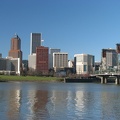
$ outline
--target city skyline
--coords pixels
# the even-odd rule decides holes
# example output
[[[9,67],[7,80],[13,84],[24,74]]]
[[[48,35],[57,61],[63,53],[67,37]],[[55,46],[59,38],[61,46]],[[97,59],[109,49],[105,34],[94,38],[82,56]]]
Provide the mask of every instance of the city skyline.
[[[61,52],[68,52],[69,56],[69,59],[73,59],[75,54],[82,54],[80,53],[95,55],[95,61],[101,61],[101,53],[102,49],[107,48],[116,48],[116,44],[119,43],[120,37],[120,23],[119,25],[120,18],[119,14],[120,10],[119,5],[120,7],[120,1],[106,0],[105,2],[104,0],[98,1],[94,0],[90,1],[89,0],[83,1],[75,0],[77,1],[71,0],[61,1],[53,0],[49,1],[45,0],[38,0],[22,1],[24,0],[19,1],[13,0],[11,1],[1,0],[0,9],[1,19],[0,26],[0,51],[3,57],[7,57],[10,49],[10,41],[15,32],[17,33],[21,39],[21,49],[23,52],[23,59],[28,59],[28,55],[30,54],[30,33],[42,33],[42,38],[44,41],[42,45],[46,47],[53,48],[57,48],[61,49]],[[2,45],[4,41],[5,45]]]
[[[110,48],[109,46],[108,48],[101,48],[101,54],[102,54],[102,51],[103,49],[114,49],[114,50],[117,50],[115,45],[115,48]],[[60,48],[50,48],[49,46],[44,46],[44,47],[48,47],[49,48],[49,54],[50,54],[50,49],[58,49],[61,50]],[[30,53],[27,56],[28,57],[27,59],[23,59],[23,60],[28,60],[29,59],[29,55],[32,55],[32,54],[30,54],[31,53],[31,49],[29,51],[30,51]],[[89,54],[90,55],[89,53],[78,53],[78,54]],[[5,58],[5,57],[3,57],[4,56],[1,52],[3,58]],[[43,42],[41,38],[41,44]],[[67,51],[69,57],[69,51]],[[101,60],[95,62],[101,62]],[[74,55],[73,58],[71,59],[72,60],[74,59]],[[18,36],[15,32],[15,35],[14,36],[17,35]],[[37,34],[41,34],[41,33],[37,33]],[[100,55],[101,58],[100,59],[103,57]],[[9,55],[7,56],[6,57],[9,57]],[[31,38],[30,38],[30,41],[31,41]],[[119,43],[116,43],[116,44],[119,44]],[[31,47],[31,44],[30,44],[30,47]],[[40,46],[43,46],[43,45],[40,45]],[[34,33],[35,35],[36,33]],[[95,55],[93,55],[95,57]],[[30,35],[31,35],[31,32]],[[9,53],[9,50],[8,53]],[[74,54],[75,55],[76,53]],[[70,60],[70,59],[67,59]],[[63,51],[62,51],[63,52]],[[92,54],[91,54],[92,55]]]

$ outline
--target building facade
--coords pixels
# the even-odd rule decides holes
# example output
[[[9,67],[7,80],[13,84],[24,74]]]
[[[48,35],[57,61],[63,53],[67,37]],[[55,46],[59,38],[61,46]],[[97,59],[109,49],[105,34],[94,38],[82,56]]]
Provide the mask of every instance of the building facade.
[[[54,52],[53,55],[53,67],[55,71],[55,72],[66,67],[68,67],[68,53],[60,52]]]
[[[93,73],[94,68],[93,70],[94,66],[94,56],[93,55],[85,54],[75,54],[74,57],[74,63],[75,67],[74,65],[76,72],[76,74],[88,74]]]
[[[30,55],[37,53],[36,52],[36,47],[42,46],[41,45],[41,33],[31,33],[30,38]]]
[[[42,74],[48,74],[48,66],[49,62],[48,64],[49,58],[48,56],[49,52],[49,48],[48,47],[40,46],[41,47],[37,47],[36,50],[36,68],[37,72],[42,72]]]
[[[109,49],[102,49],[102,57],[101,62],[102,68],[100,69],[104,70],[108,70],[108,69],[117,67],[118,60],[117,55],[117,53],[115,49],[107,48]]]

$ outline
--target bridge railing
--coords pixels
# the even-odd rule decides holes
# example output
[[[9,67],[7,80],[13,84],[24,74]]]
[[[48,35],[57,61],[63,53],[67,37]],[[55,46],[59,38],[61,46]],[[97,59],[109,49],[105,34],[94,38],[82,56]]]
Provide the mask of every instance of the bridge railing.
[[[120,75],[120,71],[96,71],[92,74],[115,74]]]

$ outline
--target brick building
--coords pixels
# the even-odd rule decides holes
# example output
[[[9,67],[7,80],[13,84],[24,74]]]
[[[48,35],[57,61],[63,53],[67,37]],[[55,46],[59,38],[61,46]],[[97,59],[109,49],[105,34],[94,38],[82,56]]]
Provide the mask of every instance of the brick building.
[[[48,47],[40,46],[36,48],[36,68],[37,72],[42,72],[42,74],[48,74],[48,61],[49,63],[48,58],[49,51]]]
[[[17,34],[15,34],[13,38],[11,40],[11,48],[8,54],[8,57],[15,58],[19,58],[20,60],[19,65],[18,65],[20,68],[21,73],[22,71],[22,57],[21,44],[21,40]]]

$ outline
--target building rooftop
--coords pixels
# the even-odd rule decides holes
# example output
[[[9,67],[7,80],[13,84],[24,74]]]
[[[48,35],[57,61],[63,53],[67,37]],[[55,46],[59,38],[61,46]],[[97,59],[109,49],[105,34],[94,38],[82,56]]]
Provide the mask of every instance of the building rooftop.
[[[16,34],[12,37],[15,38],[19,38],[17,34],[15,33]]]

